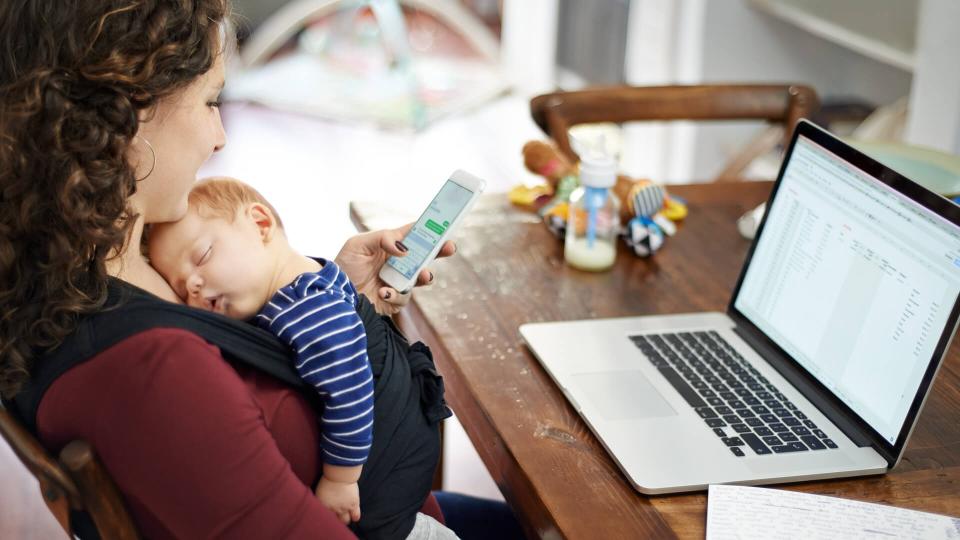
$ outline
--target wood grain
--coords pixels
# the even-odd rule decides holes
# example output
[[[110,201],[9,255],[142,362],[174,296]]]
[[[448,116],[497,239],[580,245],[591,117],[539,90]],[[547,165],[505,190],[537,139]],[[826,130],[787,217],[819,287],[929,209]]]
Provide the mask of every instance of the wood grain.
[[[102,538],[106,540],[134,540],[140,537],[132,518],[129,513],[121,493],[90,445],[84,440],[74,440],[67,444],[60,453],[60,461],[74,480],[82,497],[84,509],[90,514]]]
[[[39,485],[41,495],[46,506],[65,532],[70,532],[69,515],[70,508],[78,508],[82,506],[81,496],[77,487],[73,480],[43,448],[35,438],[21,426],[9,412],[0,407],[0,436],[18,458],[21,465],[27,469]],[[11,481],[16,482],[24,494],[32,491],[25,483],[18,471],[10,476]]]
[[[688,199],[690,215],[655,258],[641,260],[622,248],[613,271],[596,275],[571,269],[563,263],[561,243],[529,214],[509,206],[502,195],[485,195],[459,232],[457,256],[435,263],[437,282],[431,287],[418,290],[400,323],[430,345],[447,384],[448,398],[476,449],[509,503],[517,510],[531,538],[583,538],[704,537],[705,494],[647,497],[634,491],[589,430],[522,343],[517,327],[525,322],[724,310],[750,243],[736,233],[735,218],[767,198],[771,182],[670,186],[670,192]],[[891,474],[872,478],[799,484],[788,489],[843,496],[960,516],[960,429],[956,421],[960,405],[960,349],[953,345],[902,462]],[[382,217],[366,213],[364,204],[351,204],[352,217],[359,226]]]

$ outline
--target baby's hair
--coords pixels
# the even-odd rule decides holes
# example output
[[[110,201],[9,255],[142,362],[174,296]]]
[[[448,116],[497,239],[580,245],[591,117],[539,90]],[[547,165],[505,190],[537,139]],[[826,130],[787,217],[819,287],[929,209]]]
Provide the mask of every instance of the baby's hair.
[[[191,190],[188,201],[189,205],[194,208],[204,217],[216,217],[232,222],[238,210],[250,203],[260,203],[267,207],[272,214],[279,229],[284,230],[282,220],[273,206],[254,188],[236,179],[228,177],[211,177],[199,181]]]

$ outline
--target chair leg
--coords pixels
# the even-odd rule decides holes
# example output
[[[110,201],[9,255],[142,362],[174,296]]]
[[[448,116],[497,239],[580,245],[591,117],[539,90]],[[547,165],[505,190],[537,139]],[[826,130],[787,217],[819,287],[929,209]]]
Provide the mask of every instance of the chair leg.
[[[65,493],[56,483],[45,477],[42,477],[38,479],[41,492],[44,502],[51,513],[68,536],[72,538],[73,534],[70,523],[69,517],[70,507],[68,499]]]
[[[139,535],[120,494],[118,489],[106,472],[102,464],[96,457],[90,445],[84,441],[72,441],[60,452],[60,460],[74,480],[82,496],[87,510],[104,540],[117,540],[138,539]]]

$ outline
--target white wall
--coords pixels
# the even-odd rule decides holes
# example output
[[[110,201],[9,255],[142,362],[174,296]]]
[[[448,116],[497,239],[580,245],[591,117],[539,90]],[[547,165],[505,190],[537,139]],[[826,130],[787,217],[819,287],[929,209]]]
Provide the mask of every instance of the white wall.
[[[556,54],[558,9],[558,0],[503,0],[503,8],[501,42],[501,51],[502,63],[506,77],[515,90],[522,95],[529,96],[554,90],[556,81]]]
[[[876,61],[815,36],[751,7],[743,0],[635,0],[636,8],[662,17],[658,23],[674,29],[675,41],[662,48],[660,60],[651,61],[650,43],[635,39],[628,40],[628,47],[648,47],[643,50],[628,51],[627,62],[628,82],[650,84],[638,76],[652,66],[659,77],[657,84],[680,83],[690,84],[732,82],[797,82],[813,86],[820,96],[857,96],[877,104],[886,104],[910,93],[911,73]],[[726,159],[760,128],[760,124],[717,123],[709,124],[697,123],[695,127],[683,124],[671,129],[666,142],[666,166],[650,167],[654,175],[661,174],[667,180],[709,179],[719,171]],[[672,66],[671,70],[663,69],[665,63]],[[645,171],[635,170],[630,173],[641,174]],[[639,23],[632,28],[643,28]]]
[[[704,33],[702,44],[701,76],[699,80],[684,80],[689,83],[745,81],[766,82],[797,82],[812,86],[820,96],[858,96],[877,105],[889,103],[910,93],[911,73],[876,61],[812,35],[785,22],[751,8],[741,0],[706,1]],[[717,126],[698,130],[690,173],[694,179],[712,176],[734,149],[734,140],[748,138],[757,127]]]
[[[957,29],[960,18],[960,3],[956,0],[924,0],[921,6],[917,44],[917,59],[914,74],[914,86],[910,101],[910,116],[905,137],[909,143],[927,146],[960,155],[960,61],[957,56],[960,51],[960,33]]]
[[[675,32],[678,3],[673,0],[632,0],[628,16],[628,26],[624,72],[626,84],[641,86],[654,86],[673,84],[676,76],[675,47],[676,39]],[[624,124],[623,140],[624,148],[621,157],[621,169],[628,174],[637,177],[664,178],[668,169],[675,129],[669,122],[646,122]]]

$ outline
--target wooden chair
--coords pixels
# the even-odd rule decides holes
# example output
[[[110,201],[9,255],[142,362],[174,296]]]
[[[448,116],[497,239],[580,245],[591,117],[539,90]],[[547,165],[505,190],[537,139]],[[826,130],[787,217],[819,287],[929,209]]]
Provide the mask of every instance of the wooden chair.
[[[761,120],[781,124],[781,128],[764,131],[748,144],[743,151],[732,159],[718,176],[719,180],[737,179],[751,161],[781,141],[788,143],[799,118],[808,117],[818,109],[819,101],[813,88],[800,85],[696,85],[690,86],[635,87],[626,86],[600,87],[577,91],[550,93],[534,97],[530,104],[532,117],[539,127],[552,138],[563,153],[575,161],[580,160],[571,148],[567,135],[568,129],[574,125],[601,122],[612,122],[676,120]]]
[[[73,536],[75,527],[70,518],[70,510],[86,511],[92,519],[101,537],[105,540],[139,539],[139,535],[117,488],[87,442],[79,440],[67,444],[60,453],[59,461],[54,460],[45,450],[33,435],[23,428],[9,412],[0,407],[0,433],[26,467],[39,482],[42,495],[47,506],[69,536]]]

